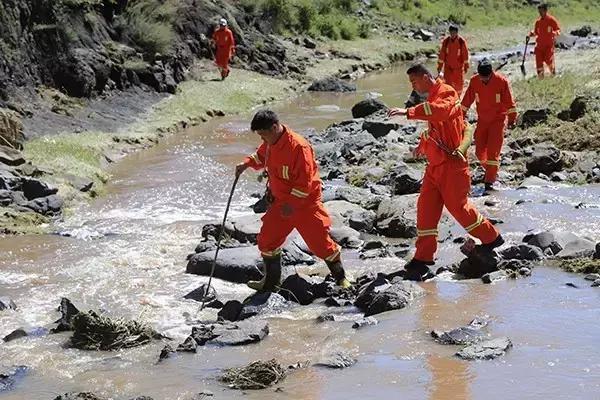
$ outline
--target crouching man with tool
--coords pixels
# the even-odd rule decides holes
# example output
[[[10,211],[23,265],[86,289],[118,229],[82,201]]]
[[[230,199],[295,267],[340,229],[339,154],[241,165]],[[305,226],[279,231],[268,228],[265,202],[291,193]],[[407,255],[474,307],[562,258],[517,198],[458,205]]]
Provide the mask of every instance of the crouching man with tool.
[[[263,224],[258,236],[258,246],[263,258],[265,267],[263,280],[249,282],[247,286],[260,291],[273,291],[280,285],[281,273],[281,247],[293,229],[297,229],[312,252],[317,256],[324,259],[338,285],[345,288],[350,286],[342,266],[339,246],[332,240],[329,234],[331,220],[321,200],[321,181],[313,150],[307,140],[279,122],[278,116],[272,110],[261,110],[254,115],[250,128],[261,137],[263,142],[254,154],[248,157],[236,167],[236,176],[242,174],[248,167],[259,170],[264,168],[268,175],[267,196],[270,200],[269,208],[262,218]]]
[[[444,205],[448,211],[471,235],[481,240],[482,245],[476,247],[478,251],[490,251],[504,242],[496,228],[478,212],[468,199],[471,186],[471,181],[466,154],[472,135],[471,128],[465,124],[459,96],[454,88],[433,77],[430,71],[424,65],[418,64],[408,69],[407,73],[414,90],[420,93],[428,93],[427,101],[411,108],[393,108],[388,113],[389,117],[406,115],[408,119],[428,121],[428,130],[422,134],[419,145],[415,150],[415,156],[425,155],[428,162],[417,204],[417,231],[416,252],[413,259],[401,270],[389,275],[401,276],[405,279],[419,281],[430,277],[429,265],[434,265],[434,256],[437,248],[438,225]],[[472,253],[475,248],[469,248],[466,252]]]

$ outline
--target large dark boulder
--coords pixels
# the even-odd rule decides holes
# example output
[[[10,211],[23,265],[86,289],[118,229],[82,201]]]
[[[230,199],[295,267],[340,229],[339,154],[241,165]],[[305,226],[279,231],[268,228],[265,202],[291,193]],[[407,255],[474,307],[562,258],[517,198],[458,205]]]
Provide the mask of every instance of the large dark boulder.
[[[356,91],[356,85],[333,77],[326,78],[315,81],[309,86],[308,91],[331,92],[352,92]]]
[[[526,244],[517,244],[519,245],[514,245],[504,248],[499,251],[499,254],[503,259],[508,260],[514,259],[518,260],[533,261],[539,261],[544,258],[544,254],[541,248],[532,245]]]
[[[0,163],[11,166],[18,166],[24,164],[25,160],[21,152],[10,147],[3,145],[1,140],[0,142]]]
[[[486,333],[481,329],[487,325],[487,323],[475,318],[469,325],[457,328],[447,331],[439,331],[435,330],[431,331],[431,336],[439,343],[447,345],[466,345],[476,343],[482,341],[487,337]]]
[[[399,196],[409,194],[414,194],[420,191],[422,180],[422,172],[419,171],[411,167],[404,163],[398,163],[380,183],[390,185],[392,186],[392,193]]]
[[[588,36],[592,33],[592,29],[591,26],[587,25],[583,25],[583,26],[577,29],[571,31],[570,34],[575,36],[584,38]]]
[[[353,106],[351,111],[353,118],[364,118],[372,114],[381,110],[387,110],[387,106],[381,101],[377,99],[367,99],[361,101]]]
[[[360,238],[360,233],[354,229],[346,226],[334,226],[329,232],[332,239],[338,244],[344,248],[350,248],[355,249],[360,247],[363,242]]]
[[[461,261],[457,270],[457,273],[469,279],[480,278],[489,273],[497,271],[499,267],[500,258],[495,251],[487,251],[477,246],[469,255],[469,256]]]
[[[24,204],[25,207],[30,209],[35,212],[43,215],[50,216],[58,215],[60,213],[64,203],[61,197],[57,195],[50,195],[45,197],[36,198]]]
[[[527,175],[536,176],[542,174],[549,176],[554,172],[561,171],[565,164],[562,152],[553,145],[551,144],[543,144],[533,147],[533,153],[526,163]]]
[[[259,280],[262,276],[260,268],[262,264],[262,260],[256,247],[242,247],[240,248],[223,249],[219,251],[215,268],[214,277],[228,281],[238,283],[246,283],[251,280]],[[189,259],[186,269],[186,273],[206,276],[210,275],[215,252],[209,251],[192,255]]]
[[[416,207],[417,195],[405,195],[382,200],[378,207],[375,226],[378,232],[386,236],[396,238],[413,238],[417,236],[416,221]]]
[[[369,132],[373,137],[378,138],[383,137],[387,135],[392,131],[398,130],[401,126],[397,123],[387,121],[375,120],[365,120],[363,123],[363,130]]]
[[[34,179],[23,179],[21,189],[28,200],[33,200],[39,198],[45,197],[56,194],[58,191],[58,189],[50,187],[49,185],[44,182],[39,181]]]
[[[360,293],[355,302],[356,306],[365,312],[365,317],[378,314],[383,312],[405,308],[414,300],[425,295],[424,289],[412,282],[406,281],[396,278],[390,283],[381,277],[362,288]]]
[[[312,303],[316,298],[317,289],[315,288],[322,280],[299,274],[293,274],[286,278],[281,285],[279,293],[284,299],[298,303],[302,305],[307,305]]]
[[[519,125],[524,128],[528,128],[536,125],[542,123],[546,122],[550,114],[550,109],[535,109],[533,110],[528,110],[523,113],[520,117]]]
[[[243,307],[238,317],[239,320],[242,320],[259,315],[276,314],[289,309],[292,304],[279,294],[270,292],[257,292],[243,301]]]
[[[556,255],[562,250],[562,246],[557,242],[555,236],[552,232],[548,231],[543,231],[541,232],[528,234],[523,238],[523,242],[527,243],[529,245],[534,246],[540,248],[543,252],[549,251],[552,255]]]

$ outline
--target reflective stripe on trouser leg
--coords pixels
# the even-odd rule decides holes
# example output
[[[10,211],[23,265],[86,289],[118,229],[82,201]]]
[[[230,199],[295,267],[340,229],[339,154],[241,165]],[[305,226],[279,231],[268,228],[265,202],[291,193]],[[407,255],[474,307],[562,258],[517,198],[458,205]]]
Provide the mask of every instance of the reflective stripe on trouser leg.
[[[428,166],[424,175],[423,182],[417,204],[417,231],[416,250],[414,258],[421,261],[428,262],[433,261],[437,248],[437,228],[443,209],[443,202],[441,194],[435,182],[436,175],[443,166],[439,165],[434,167]]]
[[[439,185],[442,192],[444,204],[452,216],[467,230],[469,234],[479,239],[484,243],[489,243],[496,239],[498,232],[489,221],[481,216],[474,206],[468,199],[468,195],[470,191],[470,177],[468,167],[455,163],[446,163],[444,173],[440,178]]]

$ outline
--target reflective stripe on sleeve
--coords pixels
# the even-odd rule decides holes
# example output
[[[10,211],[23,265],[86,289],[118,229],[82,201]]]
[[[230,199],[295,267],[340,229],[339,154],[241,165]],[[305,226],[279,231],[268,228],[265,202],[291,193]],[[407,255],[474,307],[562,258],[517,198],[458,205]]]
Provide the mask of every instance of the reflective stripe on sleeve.
[[[308,193],[302,191],[295,188],[294,187],[291,191],[291,194],[295,196],[300,198],[304,198],[308,197]]]

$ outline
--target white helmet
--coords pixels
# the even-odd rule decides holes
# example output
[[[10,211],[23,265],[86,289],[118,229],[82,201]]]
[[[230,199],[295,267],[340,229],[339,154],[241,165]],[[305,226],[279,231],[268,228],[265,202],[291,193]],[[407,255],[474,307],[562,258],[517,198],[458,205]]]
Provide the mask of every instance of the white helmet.
[[[219,25],[222,26],[227,26],[227,24],[228,24],[226,19],[222,18],[221,18],[219,22]]]

